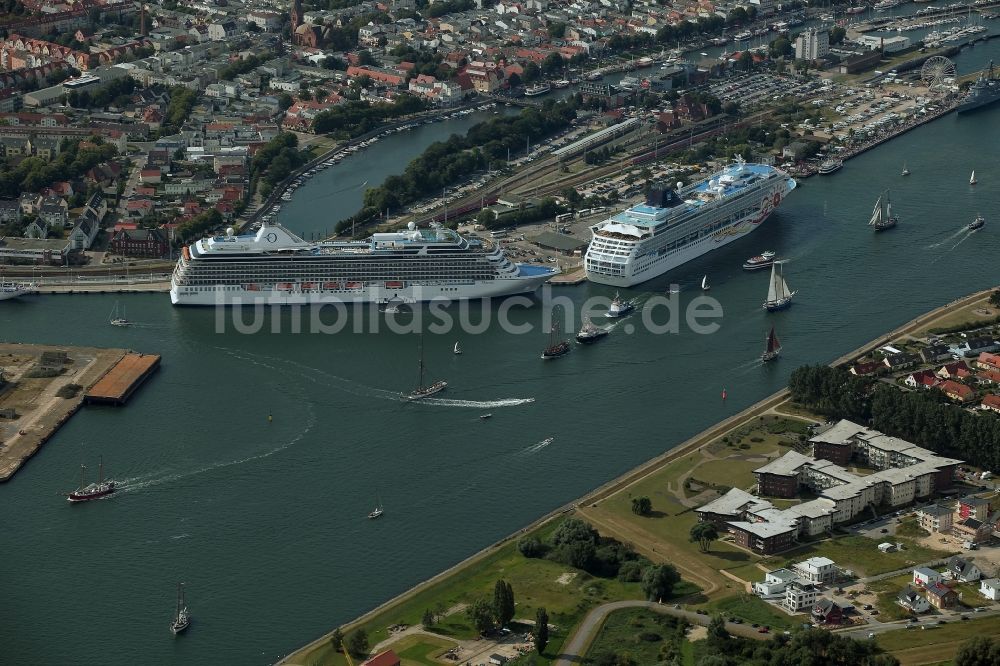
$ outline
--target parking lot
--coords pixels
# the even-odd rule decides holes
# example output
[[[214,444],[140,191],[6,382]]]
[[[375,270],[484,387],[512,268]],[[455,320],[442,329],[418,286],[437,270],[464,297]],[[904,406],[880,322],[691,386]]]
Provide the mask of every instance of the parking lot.
[[[723,102],[732,101],[738,103],[743,111],[750,111],[787,97],[802,99],[813,96],[827,88],[838,88],[829,81],[802,81],[793,77],[764,73],[754,73],[735,76],[724,79],[710,86],[708,91]]]

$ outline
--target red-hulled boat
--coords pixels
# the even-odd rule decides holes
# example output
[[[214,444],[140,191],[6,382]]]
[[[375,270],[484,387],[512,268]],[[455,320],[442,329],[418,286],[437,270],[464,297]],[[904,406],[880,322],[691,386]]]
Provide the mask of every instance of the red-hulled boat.
[[[113,494],[116,490],[116,483],[112,480],[105,481],[103,477],[103,460],[100,461],[98,482],[84,485],[84,477],[87,466],[81,465],[81,477],[78,489],[68,494],[67,500],[72,503],[77,503],[101,498]]]

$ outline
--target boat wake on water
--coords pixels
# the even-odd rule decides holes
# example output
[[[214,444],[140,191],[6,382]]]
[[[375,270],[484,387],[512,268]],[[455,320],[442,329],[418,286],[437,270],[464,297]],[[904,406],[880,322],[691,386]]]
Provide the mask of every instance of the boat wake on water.
[[[926,249],[935,249],[963,235],[968,233],[967,225],[963,225],[959,230],[940,241],[926,246]]]
[[[368,386],[297,362],[258,355],[242,354],[226,348],[219,349],[239,359],[279,372],[283,369],[276,364],[296,368],[295,376],[305,379],[317,385],[340,390],[357,396],[390,400],[394,402],[400,402],[400,393]],[[476,408],[510,407],[533,403],[536,398],[507,398],[492,400],[469,400],[438,398],[426,398],[416,401],[405,401],[412,404],[423,404],[447,407]],[[274,361],[274,365],[265,361]]]
[[[512,398],[482,401],[470,400],[463,400],[439,398],[425,398],[416,402],[416,404],[425,404],[438,406],[455,407],[475,408],[512,407],[535,402],[535,398]],[[400,399],[397,394],[396,399]]]
[[[554,441],[554,437],[549,437],[515,453],[514,456],[527,456],[535,454],[546,447]]]

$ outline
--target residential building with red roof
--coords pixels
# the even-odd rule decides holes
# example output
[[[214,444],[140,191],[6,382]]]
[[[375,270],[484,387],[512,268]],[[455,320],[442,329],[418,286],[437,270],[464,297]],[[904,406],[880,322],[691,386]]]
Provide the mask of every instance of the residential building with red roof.
[[[1000,395],[988,394],[983,399],[981,403],[982,409],[1000,413]]]
[[[976,366],[981,369],[985,370],[1000,371],[1000,355],[986,352],[981,352],[976,361]]]
[[[943,380],[937,387],[950,399],[965,403],[975,399],[975,392],[971,387],[952,380]]]

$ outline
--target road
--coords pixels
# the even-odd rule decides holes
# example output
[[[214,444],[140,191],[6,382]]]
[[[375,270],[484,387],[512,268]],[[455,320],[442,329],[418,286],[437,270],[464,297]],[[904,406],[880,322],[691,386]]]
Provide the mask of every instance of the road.
[[[585,654],[610,613],[619,610],[631,608],[645,608],[661,614],[682,618],[692,624],[707,626],[712,616],[699,614],[669,605],[646,601],[633,600],[607,603],[592,609],[581,623],[575,634],[571,637],[554,663],[554,666],[570,666],[582,662]],[[774,634],[761,634],[750,626],[726,622],[726,630],[733,635],[758,640],[767,640]]]

